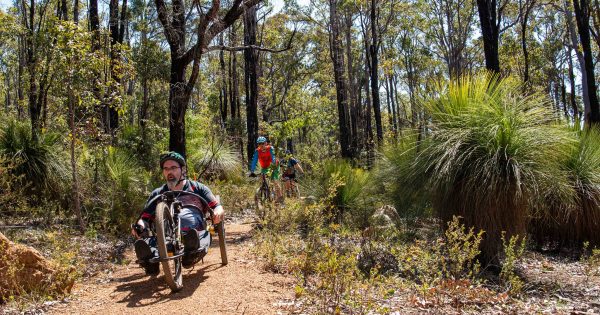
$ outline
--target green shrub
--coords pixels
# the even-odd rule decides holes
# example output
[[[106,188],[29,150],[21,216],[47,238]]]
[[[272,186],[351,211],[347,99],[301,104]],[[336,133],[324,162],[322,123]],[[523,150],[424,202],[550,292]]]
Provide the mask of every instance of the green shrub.
[[[555,195],[568,200],[572,193],[569,187],[567,173],[559,166],[572,143],[572,138],[566,129],[559,125],[544,96],[540,94],[525,96],[521,93],[522,89],[516,80],[495,78],[488,75],[482,75],[472,78],[465,77],[440,90],[440,96],[426,102],[425,107],[431,118],[428,137],[420,143],[408,175],[415,181],[425,181],[421,186],[427,188],[434,208],[444,221],[450,221],[454,215],[463,217],[465,225],[486,232],[481,245],[482,261],[499,265],[498,256],[502,247],[501,232],[506,231],[508,237],[525,234],[529,210],[550,195]]]
[[[140,213],[148,194],[149,178],[147,174],[126,151],[112,147],[108,147],[105,152],[98,152],[104,155],[88,155],[83,165],[89,165],[85,190],[85,195],[89,197],[84,204],[88,214],[90,223],[104,229],[115,231],[127,231],[128,227]]]
[[[31,136],[31,129],[29,124],[13,120],[8,120],[0,130],[0,154],[10,161],[14,163],[12,170],[13,175],[22,179],[21,185],[29,186],[35,193],[29,194],[32,197],[38,197],[37,202],[41,202],[40,197],[55,198],[61,198],[70,187],[70,171],[60,144],[61,139],[59,134],[51,133],[42,133],[36,142]]]
[[[460,222],[458,217],[454,217],[448,224],[443,238],[439,238],[433,241],[417,241],[411,244],[398,246],[393,252],[398,258],[400,275],[420,285],[425,289],[439,285],[446,279],[456,280],[465,279],[472,281],[479,275],[480,267],[476,257],[480,254],[479,248],[484,232],[480,231],[476,233],[472,227],[468,229]]]
[[[502,261],[502,268],[499,277],[502,285],[509,294],[514,295],[519,295],[522,291],[524,283],[517,273],[517,264],[524,254],[526,242],[524,238],[514,235],[507,241],[504,232],[502,235],[502,240],[504,249],[504,253]]]
[[[564,246],[575,247],[580,247],[582,243],[587,242],[594,246],[600,246],[600,194],[600,131],[596,128],[591,128],[581,131],[573,132],[577,137],[577,143],[571,150],[561,166],[568,174],[569,181],[574,197],[570,200],[561,196],[551,196],[547,198],[545,210],[536,214],[530,225],[532,234],[539,246],[548,245],[556,247]]]
[[[28,217],[31,213],[24,213],[27,211],[26,194],[26,188],[28,187],[22,185],[21,177],[14,177],[14,162],[9,162],[7,158],[0,155],[0,216],[4,219],[15,216],[19,216],[27,214]],[[0,225],[2,225],[1,220]]]
[[[206,143],[204,143],[189,152],[187,161],[190,166],[190,171],[189,176],[193,178],[199,178],[203,180],[210,180],[214,179],[234,181],[238,183],[242,182],[244,173],[242,169],[241,160],[238,153],[224,141],[220,141],[215,138],[213,138]]]
[[[329,211],[325,213],[326,218],[334,222],[341,222],[345,219],[349,224],[363,228],[368,226],[368,220],[374,211],[374,206],[368,204],[365,199],[366,194],[365,191],[366,187],[370,186],[370,175],[366,170],[352,168],[347,161],[339,160],[326,161],[323,169],[316,172],[322,174],[315,178],[306,180],[303,186],[308,189],[308,194],[322,200],[328,207]]]
[[[410,220],[422,217],[427,217],[431,216],[431,208],[430,195],[428,194],[427,179],[416,176],[411,176],[413,164],[417,158],[418,150],[418,137],[407,133],[404,137],[400,138],[398,142],[390,144],[384,148],[383,153],[375,168],[376,180],[380,185],[383,197],[394,205],[399,215],[403,218]]]

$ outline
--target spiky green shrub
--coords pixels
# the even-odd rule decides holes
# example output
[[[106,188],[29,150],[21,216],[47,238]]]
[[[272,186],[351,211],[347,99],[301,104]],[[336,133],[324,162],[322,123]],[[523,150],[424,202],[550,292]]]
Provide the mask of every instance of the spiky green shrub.
[[[366,189],[370,184],[370,175],[366,170],[353,168],[347,161],[341,160],[332,160],[326,162],[321,170],[316,171],[321,175],[311,179],[307,179],[303,185],[307,189],[308,194],[320,199],[327,203],[329,210],[327,214],[328,219],[336,222],[340,222],[344,219],[349,223],[355,226],[364,227],[368,226],[368,219],[376,208],[369,205],[365,198],[366,194]]]
[[[426,217],[431,215],[431,204],[426,185],[426,180],[411,175],[413,163],[417,157],[418,149],[417,135],[407,134],[397,142],[386,146],[383,151],[374,172],[375,181],[379,186],[381,195],[387,200],[392,203],[400,216],[405,219],[415,219],[421,217]]]
[[[37,141],[32,138],[30,124],[13,120],[4,121],[4,125],[0,130],[0,154],[13,163],[14,167],[11,172],[17,177],[22,177],[23,181],[20,185],[27,185],[37,193],[29,195],[39,197],[49,197],[53,198],[64,195],[65,187],[69,187],[69,168],[60,146],[60,135],[52,133],[44,133],[40,134]]]
[[[21,185],[21,177],[14,177],[14,163],[12,163],[4,156],[0,155],[0,218],[0,224],[7,224],[1,220],[20,214],[28,209],[26,206],[25,193],[26,187]]]
[[[422,187],[426,187],[434,208],[445,222],[450,221],[454,215],[463,217],[465,225],[486,231],[481,247],[483,262],[499,264],[498,254],[502,248],[501,233],[505,230],[507,237],[525,234],[529,210],[542,199],[551,194],[568,197],[570,193],[567,175],[560,165],[572,140],[566,129],[559,126],[545,98],[541,94],[523,95],[521,86],[511,79],[499,79],[485,74],[470,78],[465,77],[440,90],[440,96],[423,103],[430,117],[429,135],[418,147],[409,175],[416,181],[423,181]]]
[[[124,232],[140,213],[149,192],[148,186],[149,176],[126,151],[109,146],[100,156],[89,155],[85,164],[90,165],[88,169],[91,174],[87,174],[86,195],[90,197],[85,204],[90,223],[104,229]]]
[[[143,129],[136,125],[126,125],[119,129],[118,142],[117,147],[128,152],[132,156],[143,166],[147,169],[151,170],[155,170],[158,165],[158,156],[165,150],[161,141],[168,138],[168,130],[157,125],[151,121],[147,121],[144,129]]]
[[[600,132],[597,128],[592,128],[574,133],[577,137],[576,145],[570,150],[568,159],[564,160],[562,167],[567,171],[571,185],[575,195],[574,202],[567,202],[563,200],[549,199],[546,210],[537,214],[531,223],[531,231],[535,239],[540,246],[547,245],[551,247],[572,246],[579,247],[587,241],[594,246],[600,246]]]
[[[226,180],[224,179],[234,180],[237,182],[241,182],[242,167],[241,160],[238,154],[226,142],[213,139],[188,153],[188,163],[193,173],[188,174],[195,178],[201,178],[202,180],[215,179]]]

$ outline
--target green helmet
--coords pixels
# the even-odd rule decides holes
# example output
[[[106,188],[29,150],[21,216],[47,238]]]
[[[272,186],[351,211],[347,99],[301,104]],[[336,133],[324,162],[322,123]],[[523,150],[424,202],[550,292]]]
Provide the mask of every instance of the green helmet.
[[[181,167],[186,166],[186,163],[184,157],[180,154],[174,151],[170,151],[160,155],[160,167],[163,168],[163,166],[166,161],[171,160],[176,161]]]

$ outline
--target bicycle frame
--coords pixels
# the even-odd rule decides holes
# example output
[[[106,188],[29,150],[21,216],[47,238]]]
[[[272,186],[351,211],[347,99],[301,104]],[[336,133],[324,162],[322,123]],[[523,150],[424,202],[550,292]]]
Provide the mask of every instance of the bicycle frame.
[[[169,211],[173,220],[173,225],[172,227],[175,237],[174,243],[175,251],[172,256],[166,257],[165,258],[155,257],[149,260],[151,262],[159,262],[177,259],[185,254],[181,245],[181,225],[179,219],[179,215],[183,206],[182,202],[176,198],[182,195],[192,195],[198,198],[201,202],[204,208],[209,210],[210,218],[204,218],[204,220],[212,220],[213,212],[205,199],[195,193],[184,191],[168,191],[155,197],[146,203],[146,207],[159,200],[169,204]],[[154,235],[156,235],[155,224],[153,224],[151,228]]]
[[[263,198],[261,199],[266,200],[271,201],[271,197],[269,181],[265,173],[264,173],[262,174],[261,175],[261,181],[260,194],[261,194],[260,198]]]

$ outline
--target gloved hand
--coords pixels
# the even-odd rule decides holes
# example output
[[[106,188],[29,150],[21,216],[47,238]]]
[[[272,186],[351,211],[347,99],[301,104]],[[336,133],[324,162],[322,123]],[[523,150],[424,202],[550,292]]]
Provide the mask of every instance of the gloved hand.
[[[249,175],[249,177],[257,177],[257,175],[253,172],[252,171]]]
[[[139,239],[140,238],[147,237],[148,231],[149,230],[145,227],[139,224],[135,224],[135,223],[131,225],[132,231],[132,235]]]

